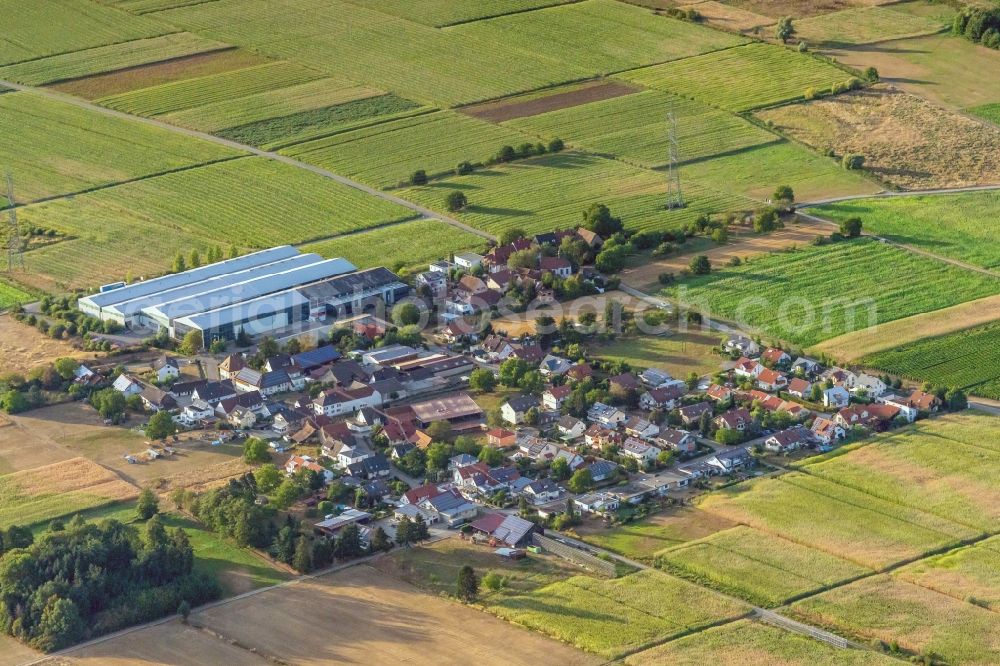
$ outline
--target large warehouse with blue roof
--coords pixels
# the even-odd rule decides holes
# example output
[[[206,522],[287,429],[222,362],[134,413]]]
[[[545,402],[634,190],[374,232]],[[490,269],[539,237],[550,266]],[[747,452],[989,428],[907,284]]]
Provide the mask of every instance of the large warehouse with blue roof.
[[[192,330],[201,330],[206,344],[215,339],[233,340],[242,330],[253,336],[270,333],[309,321],[320,321],[357,314],[379,299],[391,305],[408,294],[408,286],[386,267],[360,270],[343,258],[325,259],[315,254],[302,254],[292,246],[281,246],[169,275],[108,289],[79,299],[78,308],[89,316],[115,321],[129,329],[167,330],[172,337],[180,338]]]

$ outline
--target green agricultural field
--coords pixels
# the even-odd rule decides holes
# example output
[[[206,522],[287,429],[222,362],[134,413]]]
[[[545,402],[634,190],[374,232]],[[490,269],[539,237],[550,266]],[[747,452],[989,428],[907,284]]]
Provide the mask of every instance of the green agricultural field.
[[[190,5],[198,4],[206,0],[99,0],[104,4],[112,5],[124,10],[138,14],[148,13]]]
[[[0,79],[12,80],[29,85],[41,85],[93,75],[185,56],[228,48],[225,44],[183,32],[97,47],[25,62],[0,68]]]
[[[747,45],[623,73],[620,77],[639,84],[694,98],[725,109],[740,112],[802,98],[807,88],[829,89],[831,85],[849,80],[850,74],[818,58],[776,45],[754,43]]]
[[[575,533],[580,539],[597,546],[620,554],[628,558],[653,563],[657,554],[675,546],[706,537],[721,530],[729,529],[736,524],[714,514],[689,507],[677,507],[664,512],[657,513],[631,523],[608,528],[592,523],[586,523],[576,529]]]
[[[827,204],[810,209],[812,213],[838,222],[851,217],[861,217],[866,231],[931,252],[988,268],[1000,267],[1000,240],[989,222],[1000,218],[1000,192],[986,191],[937,196],[927,195],[869,199]]]
[[[688,22],[661,16],[651,16],[648,11],[614,0],[585,0],[527,13],[520,13],[461,25],[447,30],[450,34],[503,45],[508,48],[539,54],[552,59],[564,58],[594,74],[603,74],[667,61],[726,48],[745,43],[745,39]]]
[[[920,313],[940,309],[963,301],[997,293],[1000,287],[996,279],[914,254],[870,239],[862,238],[824,246],[814,246],[758,257],[738,267],[716,268],[709,276],[686,279],[682,286],[665,289],[663,293],[670,297],[682,296],[685,302],[716,317],[733,320],[798,345],[807,346],[852,331]]]
[[[276,90],[322,78],[321,73],[294,63],[279,61],[207,76],[173,82],[157,86],[132,91],[99,99],[98,102],[107,107],[133,114],[151,116],[160,116],[252,94]]]
[[[752,620],[740,620],[687,636],[630,656],[624,660],[625,666],[660,666],[667,664],[678,666],[701,666],[705,664],[718,664],[750,666],[768,666],[774,664],[785,666],[814,666],[821,664],[832,666],[899,666],[899,661],[890,656],[868,650],[842,650],[805,636]]]
[[[979,117],[1000,125],[1000,103],[990,103],[969,108],[967,111]]]
[[[302,64],[423,103],[449,105],[493,99],[512,93],[535,89],[562,82],[586,78],[594,73],[574,62],[575,57],[592,46],[587,38],[580,39],[575,50],[552,59],[520,48],[497,48],[497,35],[482,39],[451,30],[436,29],[340,0],[219,0],[161,12],[156,16],[170,23],[213,38],[254,49],[271,56],[291,59]],[[622,32],[616,38],[627,45],[630,33]]]
[[[993,451],[1000,453],[1000,420],[996,416],[980,412],[966,410],[961,413],[936,418],[930,421],[920,423],[920,431],[946,439],[970,445],[988,448]]]
[[[216,244],[258,248],[290,243],[300,243],[411,218],[415,215],[409,210],[307,172],[263,158],[246,158],[183,171],[103,190],[68,201],[57,201],[24,208],[19,215],[26,224],[55,228],[75,238],[27,252],[31,275],[17,278],[42,289],[87,287],[108,281],[111,276],[120,279],[128,270],[135,276],[157,274],[167,269],[174,253]]]
[[[416,268],[448,256],[453,253],[471,250],[482,250],[485,245],[485,239],[436,220],[415,220],[400,224],[305,245],[301,248],[303,252],[314,252],[326,257],[343,257],[362,268],[378,266],[387,266],[391,268]]]
[[[19,288],[6,282],[0,281],[0,311],[6,310],[14,305],[26,303],[32,300],[32,296],[26,292]]]
[[[542,136],[557,136],[574,145],[601,154],[608,154],[643,167],[654,168],[664,166],[669,160],[667,112],[672,110],[677,120],[677,133],[682,139],[682,152],[679,156],[681,163],[701,160],[717,155],[738,151],[761,144],[779,141],[778,137],[736,116],[699,102],[656,90],[645,91],[509,121],[507,125]]]
[[[55,195],[82,191],[91,188],[237,156],[233,150],[140,123],[108,116],[26,92],[0,94],[0,134],[5,138],[0,144],[0,164],[13,175],[16,197],[21,203]]]
[[[720,191],[743,195],[761,201],[771,198],[777,185],[791,185],[798,201],[805,201],[831,197],[874,193],[882,188],[858,173],[845,170],[832,160],[795,143],[785,141],[755,146],[731,155],[724,155],[684,166],[681,170],[682,185],[686,179]]]
[[[497,602],[490,609],[503,618],[611,659],[697,627],[741,615],[750,608],[684,581],[655,571],[644,571],[613,580],[602,580],[581,576],[552,584],[527,594],[508,597]]]
[[[538,143],[535,137],[451,111],[441,111],[379,124],[295,145],[282,152],[291,156],[382,188],[389,188],[404,183],[415,170],[422,169],[431,177],[453,172],[459,162],[483,163],[496,155],[504,145],[518,146],[523,143]]]
[[[347,0],[351,3],[422,24],[438,27],[517,12],[525,11],[570,2],[575,0],[477,0],[473,2],[455,2],[455,0],[423,0],[417,4],[410,0]]]
[[[791,473],[780,477],[736,485],[706,496],[698,502],[701,508],[732,520],[871,569],[880,569],[893,563],[912,558],[975,536],[977,532],[925,512],[894,504],[838,484],[800,473]]]
[[[0,65],[26,61],[47,56],[160,35],[173,31],[167,24],[134,16],[85,0],[1,0],[0,13],[3,17],[3,35],[0,39]]]
[[[915,341],[897,348],[872,354],[860,360],[866,366],[910,378],[962,389],[979,396],[1000,400],[1000,322],[997,322],[942,336]]]
[[[666,188],[663,174],[631,166],[615,160],[573,152],[566,152],[476,171],[472,175],[451,177],[424,187],[407,189],[400,194],[437,210],[444,210],[444,198],[450,190],[462,190],[467,196],[470,206],[455,215],[465,222],[494,234],[510,228],[518,228],[533,233],[578,225],[586,208],[594,202],[604,203],[632,229],[676,230],[702,214],[754,208],[757,204],[751,200],[702,187],[695,183],[685,183],[684,190],[687,206],[683,209],[669,211],[664,208]]]
[[[994,537],[980,543],[921,560],[894,573],[896,577],[906,581],[941,593],[956,599],[970,602],[993,611],[1000,610],[1000,537]]]
[[[664,368],[676,377],[685,377],[692,372],[702,375],[710,374],[718,370],[720,361],[718,353],[719,337],[717,333],[705,330],[692,329],[686,332],[672,331],[666,335],[658,336],[640,334],[634,337],[619,337],[609,342],[596,345],[588,345],[591,355],[604,359],[625,361],[634,367],[643,368],[651,367]]]
[[[742,598],[757,605],[776,606],[791,598],[869,573],[868,569],[826,553],[743,526],[739,526],[660,553],[657,558],[657,566],[677,575]]]
[[[986,665],[1000,663],[1000,647],[994,639],[1000,634],[1000,615],[966,602],[954,599],[934,591],[887,576],[879,576],[865,579],[799,602],[791,607],[792,616],[865,641],[880,640],[886,643],[898,643],[900,648],[917,654],[933,654],[945,663]]]
[[[802,466],[809,474],[849,487],[890,502],[922,510],[981,531],[994,530],[1000,517],[1000,482],[993,471],[1000,463],[1000,452],[981,447],[943,440],[919,422],[913,429],[895,433],[842,455],[818,462],[806,461]]]
[[[837,47],[883,41],[936,33],[950,26],[950,20],[939,16],[923,16],[916,13],[897,10],[893,7],[870,6],[849,8],[844,10],[803,19],[795,22],[796,37],[805,40],[808,44]]]

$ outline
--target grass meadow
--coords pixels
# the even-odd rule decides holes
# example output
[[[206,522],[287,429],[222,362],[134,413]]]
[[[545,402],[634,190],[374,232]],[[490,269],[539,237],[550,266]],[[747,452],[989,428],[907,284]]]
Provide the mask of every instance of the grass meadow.
[[[6,282],[0,281],[0,311],[5,310],[15,305],[29,302],[33,298],[30,294],[15,286]]]
[[[854,330],[945,307],[964,301],[997,293],[1000,287],[995,279],[867,239],[862,238],[825,246],[813,246],[755,258],[739,267],[716,268],[710,275],[685,280],[682,286],[666,289],[663,293],[670,297],[682,295],[685,302],[716,317],[729,319],[798,345],[807,346]]]
[[[917,195],[901,197],[876,198],[826,204],[812,208],[808,212],[839,222],[850,217],[861,217],[866,231],[931,252],[986,268],[1000,267],[1000,243],[989,221],[1000,218],[1000,192],[985,191],[947,195]]]
[[[951,26],[951,17],[927,15],[898,10],[893,7],[874,6],[850,7],[840,11],[802,19],[795,22],[796,36],[811,45],[822,46],[844,46],[933,34]]]
[[[702,538],[733,527],[735,523],[714,514],[690,507],[676,507],[667,512],[660,512],[631,523],[607,528],[600,524],[585,524],[575,529],[579,538],[597,546],[617,553],[631,559],[652,563],[658,554],[670,548]]]
[[[894,575],[898,578],[946,595],[958,600],[969,602],[996,612],[1000,609],[1000,537],[994,537],[973,545],[921,560],[897,571]]]

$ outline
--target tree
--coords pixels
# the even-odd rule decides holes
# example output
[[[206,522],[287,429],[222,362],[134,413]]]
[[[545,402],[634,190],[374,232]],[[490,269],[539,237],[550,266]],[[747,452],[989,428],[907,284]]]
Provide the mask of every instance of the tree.
[[[176,433],[178,427],[168,412],[164,411],[158,411],[151,416],[145,428],[145,436],[152,440],[162,440]]]
[[[187,623],[191,611],[191,607],[188,601],[183,599],[178,606],[177,613],[181,618],[182,623]]]
[[[190,268],[197,268],[201,266],[201,258],[198,250],[195,248],[190,251],[188,260],[188,264]]]
[[[277,533],[270,547],[270,553],[275,560],[288,564],[292,564],[296,549],[295,531],[291,525],[285,524]]]
[[[489,571],[483,578],[482,583],[484,587],[491,591],[497,591],[506,586],[507,580],[504,576],[494,571]]]
[[[794,192],[790,185],[782,185],[777,187],[773,195],[773,200],[787,205],[794,202]]]
[[[421,313],[419,308],[415,303],[409,302],[403,302],[395,306],[392,311],[392,316],[393,322],[399,327],[418,324],[421,317]]]
[[[410,184],[416,186],[420,186],[424,185],[428,182],[428,178],[425,170],[420,169],[413,172],[410,177]]]
[[[764,233],[772,231],[779,227],[780,221],[778,211],[772,207],[768,207],[758,212],[754,217],[754,221],[753,228],[756,233]]]
[[[468,565],[464,565],[460,570],[457,577],[456,586],[456,591],[458,598],[468,603],[475,601],[479,591],[479,581],[472,567]]]
[[[304,535],[299,537],[296,543],[295,549],[292,561],[292,566],[299,572],[304,574],[309,572],[312,568],[312,552],[307,538]]]
[[[402,546],[407,546],[414,541],[413,524],[408,516],[403,516],[396,525],[396,534],[395,539],[396,543]]]
[[[227,346],[227,341],[222,338],[215,338],[210,345],[209,350],[212,354],[221,354],[226,352]]]
[[[455,212],[462,210],[469,204],[466,195],[461,190],[452,190],[445,196],[445,204],[448,211]]]
[[[863,168],[865,160],[863,155],[850,153],[844,155],[842,159],[842,165],[845,170],[859,170]]]
[[[610,274],[618,272],[624,268],[629,252],[627,246],[613,246],[600,252],[595,259],[595,268],[601,272],[606,274]]]
[[[492,467],[498,466],[502,464],[504,459],[503,453],[498,449],[488,446],[484,446],[480,451],[478,455],[478,460]]]
[[[193,355],[202,350],[204,343],[202,331],[198,329],[192,329],[186,333],[178,349],[181,354],[188,355]]]
[[[265,336],[258,342],[258,354],[264,359],[274,356],[279,353],[280,349],[276,340],[270,336]]]
[[[792,18],[790,17],[784,17],[778,20],[775,30],[775,38],[780,40],[785,44],[795,33]]]
[[[517,153],[513,146],[505,145],[497,152],[496,161],[501,162],[509,162],[517,158]]]
[[[865,80],[871,83],[875,83],[879,81],[880,77],[878,70],[874,66],[869,66],[863,71],[862,75]]]
[[[271,456],[267,442],[261,438],[257,437],[250,437],[245,441],[243,449],[243,457],[245,462],[249,464],[270,462]]]
[[[421,514],[417,514],[417,515],[413,522],[413,531],[414,541],[424,541],[430,538],[429,528],[425,520]]]
[[[711,269],[711,263],[709,259],[706,255],[698,255],[692,259],[689,264],[689,268],[694,275],[706,275],[710,273]]]
[[[392,549],[393,545],[387,534],[383,528],[379,525],[376,529],[371,538],[369,547],[371,552],[386,552]]]
[[[594,203],[583,212],[583,226],[601,236],[607,238],[617,233],[623,229],[623,224],[620,218],[613,217],[609,209],[606,205],[598,203]]]
[[[477,368],[470,373],[469,380],[469,386],[472,390],[484,392],[492,392],[496,386],[496,378],[492,371],[485,368]]]
[[[557,458],[551,463],[550,470],[550,476],[557,481],[561,481],[569,478],[571,473],[567,460],[564,458]]]
[[[502,231],[498,237],[498,245],[502,246],[510,244],[517,240],[526,237],[526,232],[520,228],[512,228]]]
[[[127,405],[127,400],[125,395],[113,388],[109,387],[98,391],[93,394],[90,399],[91,404],[98,412],[102,418],[117,422],[125,412]]]
[[[67,380],[72,379],[79,365],[79,363],[74,359],[66,357],[56,358],[53,364],[56,371],[62,379]]]
[[[466,175],[472,173],[474,169],[473,165],[467,161],[462,161],[456,166],[455,173],[458,175]]]
[[[452,454],[451,448],[446,444],[439,442],[434,442],[426,450],[426,461],[427,469],[434,471],[442,471],[446,469]]]
[[[253,473],[258,489],[264,493],[268,493],[274,490],[281,482],[282,478],[282,474],[273,463],[265,463]]]
[[[574,472],[567,484],[567,488],[572,492],[578,494],[590,491],[594,488],[594,483],[591,471],[587,468],[580,468]]]
[[[136,506],[136,510],[137,520],[147,521],[159,512],[158,499],[151,489],[145,488],[140,493]]]
[[[564,147],[564,143],[562,139],[557,137],[553,139],[548,143],[547,148],[548,153],[554,153],[562,151]]]
[[[67,598],[62,598],[54,595],[49,598],[44,607],[37,628],[37,637],[33,642],[34,646],[44,651],[49,652],[71,645],[79,641],[84,636],[85,624],[75,603]]]
[[[426,432],[434,441],[441,442],[450,440],[452,436],[452,428],[451,423],[445,420],[434,421],[427,427]]]
[[[964,410],[969,407],[967,397],[963,391],[954,388],[948,390],[945,394],[944,400],[949,410],[954,411]]]
[[[28,400],[24,394],[16,390],[10,389],[0,397],[0,407],[6,412],[10,414],[16,414],[28,410],[31,406]]]
[[[858,217],[851,217],[842,221],[840,225],[840,232],[844,237],[852,238],[860,236],[863,224],[861,219]]]
[[[396,461],[396,466],[406,474],[415,477],[420,477],[425,473],[426,467],[426,455],[422,449],[414,448],[403,455],[400,459]]]
[[[172,265],[172,272],[177,273],[184,272],[186,269],[186,264],[183,256],[179,251],[175,256]]]
[[[291,478],[285,478],[274,492],[273,501],[276,506],[280,509],[285,509],[290,506],[302,496],[303,489],[295,479]]]

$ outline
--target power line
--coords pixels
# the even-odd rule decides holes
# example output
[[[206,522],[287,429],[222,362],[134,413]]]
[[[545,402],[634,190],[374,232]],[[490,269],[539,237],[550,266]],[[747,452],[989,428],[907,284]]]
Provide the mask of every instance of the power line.
[[[681,188],[678,162],[679,158],[679,142],[677,132],[676,118],[672,102],[667,114],[668,136],[667,192],[666,209],[684,208],[685,204]]]
[[[7,268],[8,272],[13,272],[15,268],[24,269],[23,246],[20,234],[16,211],[16,204],[14,196],[13,178],[11,173],[7,172],[6,176],[7,184],[8,216],[8,228],[9,237],[7,243],[8,266]]]

